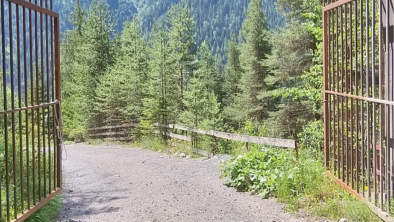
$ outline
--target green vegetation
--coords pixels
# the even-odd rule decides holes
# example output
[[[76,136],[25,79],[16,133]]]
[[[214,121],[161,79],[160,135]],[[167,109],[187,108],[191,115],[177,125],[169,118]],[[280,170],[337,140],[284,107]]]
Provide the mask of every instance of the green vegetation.
[[[345,191],[330,178],[326,175],[321,159],[321,153],[316,156],[311,154],[308,149],[304,148],[301,151],[299,161],[295,160],[294,152],[284,151],[271,148],[252,149],[249,153],[241,155],[223,165],[223,177],[228,176],[227,185],[235,187],[240,191],[249,191],[262,197],[276,197],[286,205],[286,209],[292,212],[302,209],[304,213],[320,218],[327,218],[333,220],[337,220],[341,218],[346,218],[350,221],[358,222],[362,221],[367,222],[379,221],[380,219],[370,210],[366,204],[360,202]]]
[[[48,222],[53,221],[57,218],[60,211],[61,205],[61,198],[60,196],[56,196],[55,198],[50,201],[27,219],[26,222]]]

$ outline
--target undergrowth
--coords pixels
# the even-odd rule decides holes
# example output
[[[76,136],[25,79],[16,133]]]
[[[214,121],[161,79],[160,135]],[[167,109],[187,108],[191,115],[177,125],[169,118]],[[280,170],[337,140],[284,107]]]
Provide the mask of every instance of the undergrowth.
[[[157,152],[158,151],[169,154],[184,153],[192,158],[200,157],[199,155],[194,153],[190,148],[189,150],[190,144],[189,146],[180,141],[176,141],[177,145],[178,146],[173,145],[174,140],[170,140],[166,143],[163,142],[162,138],[160,138],[156,136],[145,136],[134,142],[133,146],[142,148],[152,150]]]
[[[367,205],[358,201],[354,197],[347,193],[330,178],[325,173],[323,162],[321,157],[312,157],[309,152],[305,150],[301,150],[299,160],[295,161],[294,152],[280,150],[268,148],[262,149],[255,149],[247,153],[234,158],[222,166],[223,173],[222,177],[228,177],[227,185],[235,188],[240,191],[249,191],[264,198],[271,197],[277,197],[279,201],[285,204],[287,211],[296,212],[300,210],[312,216],[322,218],[327,218],[331,220],[337,220],[341,218],[346,218],[350,221],[359,222],[373,222],[381,220],[369,209]]]
[[[256,146],[252,146],[250,152],[241,154],[237,153],[233,159],[227,162],[222,165],[222,177],[227,177],[227,185],[235,188],[240,191],[249,191],[264,198],[275,197],[281,202],[285,204],[286,211],[295,212],[301,211],[306,214],[314,217],[335,220],[345,217],[348,221],[361,222],[371,222],[382,221],[369,208],[365,203],[360,202],[338,185],[330,178],[326,175],[323,163],[323,155],[320,148],[323,140],[322,121],[317,121],[309,125],[299,136],[302,142],[298,161],[296,160],[294,151],[281,150],[280,148],[264,148]]]

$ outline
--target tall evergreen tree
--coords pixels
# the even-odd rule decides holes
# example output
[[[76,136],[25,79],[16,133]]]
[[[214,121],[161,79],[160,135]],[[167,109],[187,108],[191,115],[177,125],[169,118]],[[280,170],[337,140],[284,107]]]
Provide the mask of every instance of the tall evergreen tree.
[[[176,72],[178,73],[179,77],[178,83],[180,87],[179,98],[180,98],[179,103],[180,108],[184,109],[182,102],[184,93],[185,86],[187,83],[190,75],[193,70],[193,61],[196,59],[192,50],[195,45],[195,26],[194,17],[191,16],[191,10],[189,4],[186,0],[182,0],[177,4],[172,6],[168,13],[167,22],[169,26],[169,44],[171,48],[171,54],[174,58],[177,63],[177,67]]]
[[[132,22],[129,21],[125,22],[123,32],[121,36],[121,46],[114,65],[105,75],[100,78],[100,83],[96,90],[96,104],[95,106],[96,112],[102,114],[105,123],[112,124],[139,122],[142,114],[142,101],[144,96],[143,91],[144,84],[147,79],[148,71],[148,57],[147,44],[142,34],[140,25],[138,20],[135,16]]]
[[[198,127],[206,129],[212,129],[216,124],[216,119],[218,118],[220,105],[217,98],[217,94],[221,93],[220,80],[220,73],[219,73],[214,59],[211,54],[212,54],[210,44],[205,41],[198,49],[198,69],[195,71],[193,76],[190,80],[188,90],[186,90],[184,99],[185,109],[180,118],[181,123],[193,128],[197,128]]]
[[[269,101],[263,101],[257,97],[263,92],[267,90],[265,79],[269,74],[269,70],[265,63],[265,61],[270,53],[271,49],[269,42],[269,33],[267,23],[264,15],[261,10],[261,1],[257,0],[252,0],[246,13],[247,17],[242,27],[240,41],[240,48],[241,52],[240,57],[241,66],[243,71],[239,86],[240,92],[234,100],[232,107],[232,109],[238,111],[234,113],[232,118],[237,121],[242,121],[248,118],[253,118],[260,122],[266,117],[267,109],[264,108],[269,107]]]
[[[72,13],[69,18],[70,22],[75,25],[73,30],[67,31],[62,41],[61,47],[62,87],[62,95],[63,99],[62,108],[62,113],[64,121],[64,127],[63,125],[64,134],[70,138],[79,140],[83,139],[86,127],[87,127],[88,112],[88,106],[87,108],[88,101],[87,94],[89,86],[89,82],[87,76],[88,69],[84,52],[84,43],[85,41],[84,28],[86,20],[86,10],[82,8],[81,1],[78,1]]]
[[[145,96],[143,100],[143,117],[141,123],[142,131],[148,132],[152,132],[152,127],[154,123],[159,123],[159,126],[167,125],[170,123],[175,123],[180,111],[178,100],[179,102],[179,81],[177,73],[175,71],[177,67],[176,62],[170,55],[171,51],[171,47],[169,41],[168,33],[158,26],[152,33],[152,41],[151,45],[152,47],[150,53],[151,57],[149,65],[150,69],[149,81],[146,82],[145,88]],[[167,127],[160,127],[160,131],[165,135],[167,131]]]
[[[233,32],[231,40],[228,41],[227,46],[227,62],[225,66],[225,81],[223,86],[223,90],[225,93],[224,106],[225,104],[224,113],[226,118],[226,122],[230,125],[234,125],[232,121],[233,111],[230,109],[235,101],[235,98],[239,95],[240,91],[240,80],[243,72],[240,61],[240,52],[237,40],[235,35]]]
[[[115,61],[116,46],[114,30],[115,24],[113,13],[109,8],[109,5],[101,0],[94,0],[87,15],[86,24],[84,29],[84,33],[86,41],[84,45],[86,60],[86,64],[88,67],[87,78],[89,82],[89,86],[87,94],[89,110],[94,110],[94,103],[96,96],[96,89],[100,78],[106,73],[108,69]],[[89,126],[97,126],[102,120],[101,116],[91,115],[89,122]]]

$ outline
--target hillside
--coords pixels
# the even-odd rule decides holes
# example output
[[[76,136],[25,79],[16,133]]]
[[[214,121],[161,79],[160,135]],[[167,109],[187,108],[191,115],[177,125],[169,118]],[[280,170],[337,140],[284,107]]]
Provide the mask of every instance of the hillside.
[[[213,54],[224,55],[227,40],[230,38],[232,32],[238,34],[245,17],[244,13],[250,1],[251,0],[241,0],[237,1],[231,0],[194,0],[190,2],[193,16],[194,14],[196,25],[196,40],[199,45],[203,40],[208,39],[212,46]],[[134,14],[138,14],[139,19],[142,23],[142,26],[145,34],[149,32],[154,22],[163,19],[167,11],[171,5],[180,1],[178,0],[106,0],[114,12],[115,17],[118,22],[117,30],[120,31],[124,22]],[[262,0],[262,9],[267,18],[270,29],[274,29],[279,26],[283,26],[284,20],[282,16],[276,11],[275,0]],[[72,11],[75,4],[75,0],[66,1],[62,0],[55,0],[55,10],[59,12],[62,17],[62,31],[72,28],[67,21],[67,17]],[[84,8],[88,8],[92,0],[82,0]]]

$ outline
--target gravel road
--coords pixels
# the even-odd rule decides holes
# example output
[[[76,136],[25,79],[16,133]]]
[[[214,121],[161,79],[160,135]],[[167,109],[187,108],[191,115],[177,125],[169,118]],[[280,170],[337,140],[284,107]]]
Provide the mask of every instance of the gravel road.
[[[226,158],[222,157],[214,159],[182,159],[172,156],[136,148],[127,148],[107,146],[90,146],[82,144],[67,146],[68,157],[63,164],[64,189],[62,201],[62,207],[58,221],[74,222],[79,221],[96,221],[127,222],[136,221],[140,222],[149,221],[224,221],[228,222],[249,221],[288,222],[300,222],[305,220],[300,218],[295,218],[281,210],[283,206],[272,199],[265,200],[247,193],[238,193],[235,189],[226,187],[223,180],[219,179],[220,173],[218,164]]]

